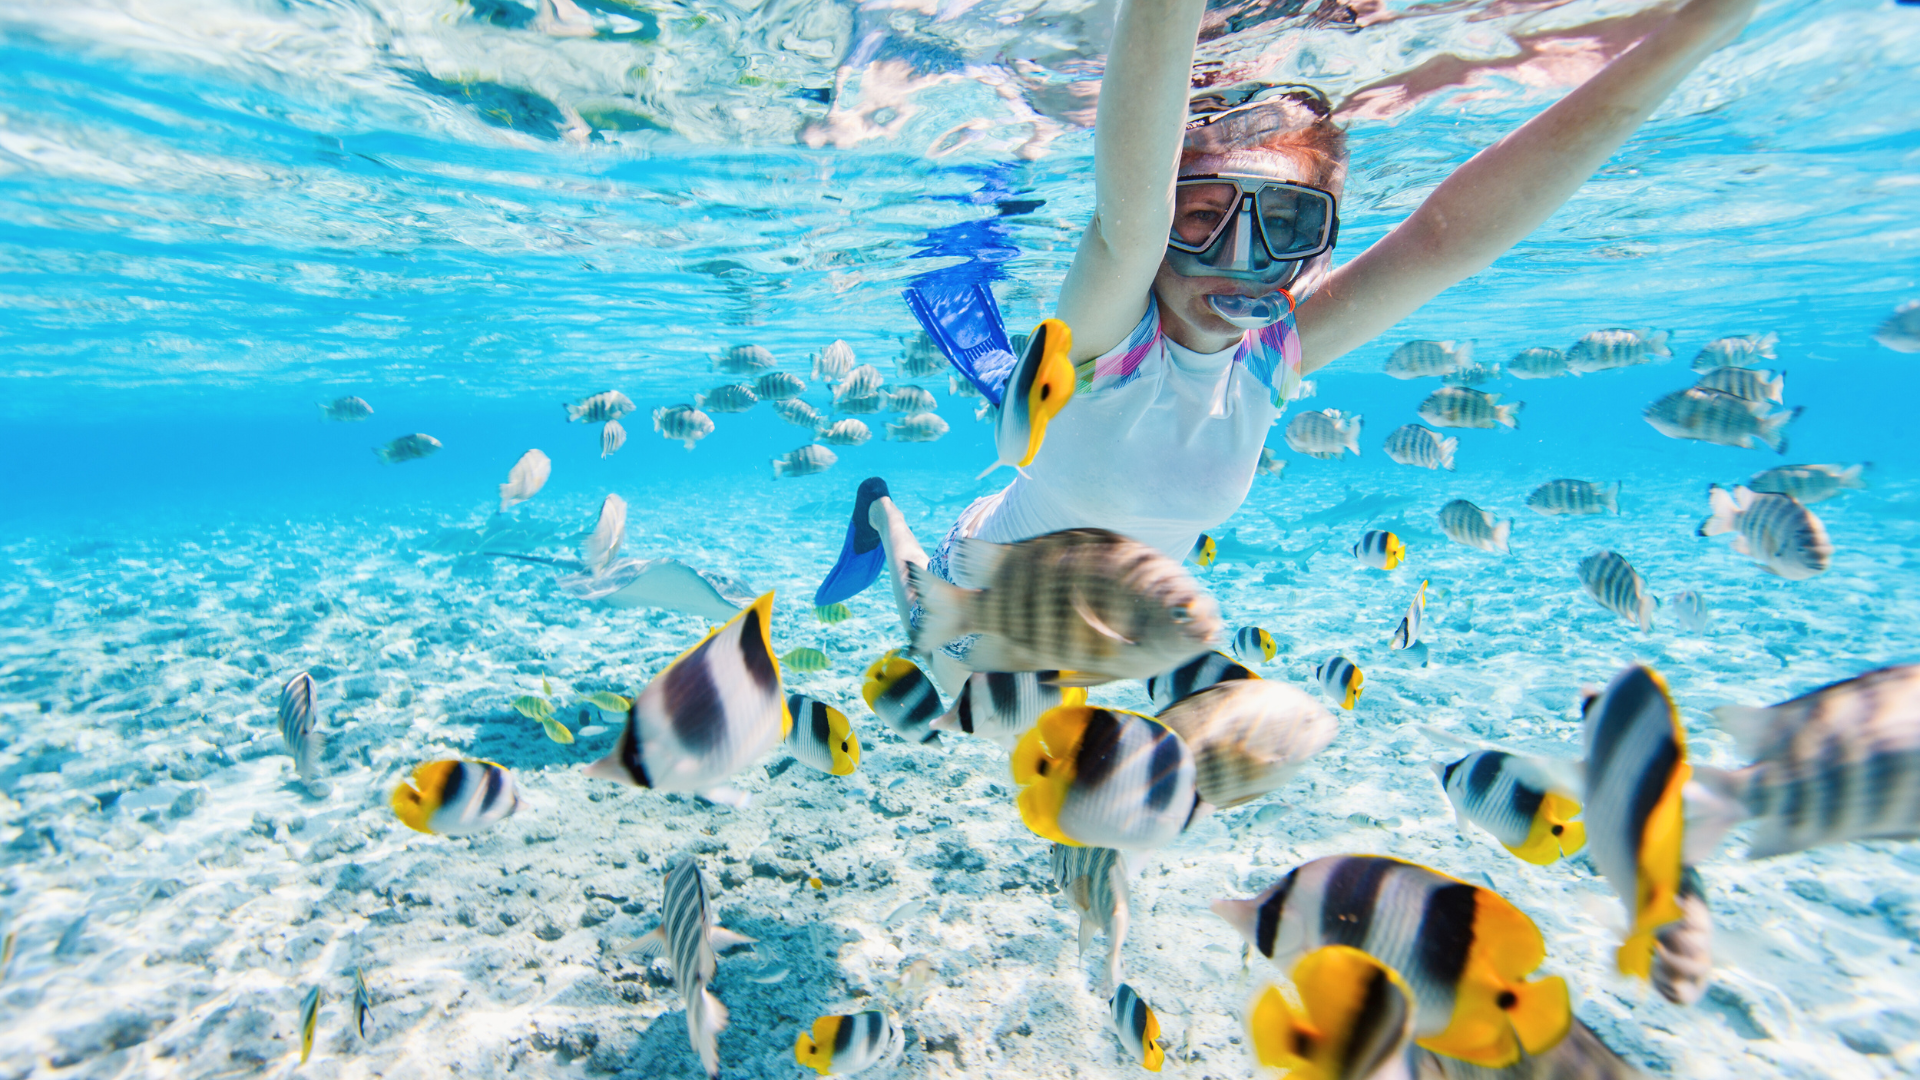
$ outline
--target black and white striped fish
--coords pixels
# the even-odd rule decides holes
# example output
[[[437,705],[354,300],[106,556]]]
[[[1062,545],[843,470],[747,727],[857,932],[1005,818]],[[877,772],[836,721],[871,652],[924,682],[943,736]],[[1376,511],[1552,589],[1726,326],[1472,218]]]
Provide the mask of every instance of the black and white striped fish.
[[[1343,945],[1358,949],[1399,973],[1415,1000],[1414,1035],[1422,1047],[1491,1067],[1509,1066],[1522,1056],[1546,1052],[1566,1035],[1572,1020],[1567,984],[1559,976],[1525,980],[1546,958],[1545,944],[1534,922],[1498,894],[1408,862],[1378,856],[1338,855],[1307,862],[1252,900],[1215,900],[1211,909],[1241,933],[1257,951],[1285,971],[1321,946]]]
[[[1219,683],[1231,680],[1260,679],[1259,675],[1243,664],[1221,652],[1210,650],[1172,670],[1145,679],[1145,689],[1156,710],[1162,710],[1181,699]]]
[[[1335,656],[1318,666],[1313,673],[1324,692],[1344,709],[1351,711],[1360,697],[1364,682],[1364,676],[1360,669],[1344,656]]]
[[[1061,704],[1078,705],[1086,702],[1086,689],[1075,687],[1063,688],[1055,684],[1060,674],[1057,670],[1036,672],[977,672],[969,675],[949,710],[931,723],[934,730],[963,732],[992,740],[1010,748],[1048,710]]]
[[[1668,358],[1672,355],[1667,343],[1671,332],[1615,328],[1595,331],[1582,337],[1565,354],[1569,370],[1577,375],[1647,363],[1656,358]]]
[[[701,394],[694,394],[694,409],[711,414],[729,414],[749,411],[760,400],[750,384],[725,384]]]
[[[1489,429],[1501,425],[1517,429],[1519,412],[1524,406],[1524,402],[1500,403],[1501,394],[1490,394],[1462,386],[1446,386],[1429,395],[1418,408],[1418,415],[1438,427]]]
[[[1474,354],[1474,341],[1462,342],[1421,340],[1403,343],[1392,351],[1384,367],[1385,373],[1400,380],[1422,377],[1442,376],[1472,362]]]
[[[900,377],[912,379],[933,377],[948,370],[948,363],[943,352],[930,336],[923,331],[917,331],[903,339],[902,355],[895,361]],[[1020,355],[1024,350],[1015,345],[1015,355]]]
[[[618,420],[634,411],[635,405],[630,398],[616,390],[609,390],[580,399],[579,403],[563,404],[569,422],[602,423]]]
[[[1606,513],[1619,514],[1618,497],[1621,485],[1618,481],[1608,485],[1597,485],[1577,479],[1557,479],[1548,482],[1535,489],[1527,499],[1528,507],[1545,516],[1574,515],[1592,515]]]
[[[1273,792],[1288,782],[1306,762],[1326,748],[1338,733],[1338,721],[1323,705],[1297,688],[1278,680],[1231,680],[1191,694],[1162,710],[1156,718],[1179,736],[1191,752],[1195,763],[1195,787],[1201,801],[1222,808],[1238,806]]]
[[[899,1061],[905,1050],[905,1033],[898,1020],[887,1012],[868,1011],[849,1015],[824,1016],[817,1019],[809,1032],[799,1036],[795,1045],[795,1057],[799,1063],[814,1069],[820,1076],[849,1076],[875,1068],[887,1069]]]
[[[373,452],[383,463],[392,464],[421,459],[430,455],[442,448],[440,441],[428,434],[414,433],[397,437],[385,445],[373,448]]]
[[[782,419],[791,424],[814,430],[820,429],[825,419],[815,407],[807,402],[796,398],[792,398],[774,402],[774,411]]]
[[[1403,541],[1391,531],[1375,529],[1366,531],[1350,548],[1350,552],[1362,565],[1370,568],[1392,571],[1405,561],[1407,549]]]
[[[943,710],[937,689],[930,678],[915,664],[894,649],[884,654],[867,669],[862,687],[862,695],[869,707],[890,729],[911,742],[925,744],[939,742],[939,733],[932,726]]]
[[[751,375],[774,368],[776,361],[770,350],[758,344],[740,344],[729,347],[725,352],[712,357],[714,369],[734,374]]]
[[[1512,519],[1498,521],[1493,514],[1464,499],[1456,499],[1445,504],[1438,513],[1438,522],[1443,533],[1454,542],[1479,550],[1497,554],[1508,554]]]
[[[425,763],[415,768],[409,781],[398,785],[389,799],[398,819],[418,832],[453,836],[464,835],[488,829],[527,805],[508,769],[491,761],[447,759]]]
[[[883,380],[881,373],[872,365],[863,364],[851,369],[834,388],[833,399],[835,406],[843,408],[845,402],[857,399],[878,398]]]
[[[1868,486],[1861,474],[1870,463],[1848,466],[1829,464],[1808,464],[1780,466],[1754,474],[1746,485],[1756,492],[1790,496],[1806,506],[1828,500],[1848,490],[1864,489]]]
[[[665,439],[682,441],[688,450],[692,450],[697,442],[714,431],[714,423],[707,413],[686,405],[656,407],[652,414],[653,429]]]
[[[1656,930],[1650,978],[1655,989],[1667,1000],[1679,1005],[1693,1005],[1704,995],[1711,980],[1713,929],[1704,883],[1695,869],[1688,865],[1683,870],[1676,898],[1683,917]]]
[[[1429,429],[1416,424],[1408,424],[1396,429],[1387,437],[1384,448],[1389,458],[1398,463],[1418,467],[1455,471],[1454,458],[1459,442],[1458,438],[1444,437]]]
[[[776,371],[765,374],[758,378],[753,385],[754,392],[758,398],[772,402],[777,402],[795,398],[804,393],[807,387],[806,381],[799,376],[788,372],[780,372]]]
[[[1566,355],[1559,350],[1548,347],[1530,347],[1516,354],[1507,365],[1507,372],[1517,379],[1544,379],[1567,375],[1570,371]]]
[[[1516,856],[1535,865],[1548,865],[1579,850],[1585,843],[1585,826],[1573,819],[1581,813],[1575,785],[1561,779],[1552,763],[1495,750],[1478,750],[1452,763],[1431,765],[1456,813],[1458,832],[1467,836],[1469,822],[1479,825]]]
[[[1419,641],[1422,628],[1428,582],[1423,580],[1401,621],[1398,625],[1390,641],[1390,647],[1396,650],[1410,649]]]
[[[1581,559],[1577,567],[1578,576],[1583,588],[1596,602],[1644,631],[1652,631],[1656,601],[1644,578],[1618,553],[1604,549],[1597,549]]]
[[[855,362],[855,355],[851,347],[842,340],[835,340],[814,357],[811,370],[811,376],[815,381],[844,379],[851,371]]]
[[[882,393],[884,411],[911,415],[932,412],[938,405],[932,394],[921,387],[908,385],[890,388]]]
[[[1049,711],[1016,745],[1009,765],[1020,791],[1017,802],[1024,823],[1037,835],[1060,843],[1145,851],[1157,849],[1174,839],[1204,811],[1195,789],[1196,766],[1192,752],[1180,737],[1155,718],[1123,710],[1083,706],[1062,706]]]
[[[1773,706],[1720,706],[1713,714],[1753,765],[1732,772],[1698,766],[1697,778],[1711,790],[1734,803],[1739,811],[1726,826],[1746,816],[1755,822],[1747,857],[1764,858],[1857,839],[1920,837],[1920,669],[1920,665],[1901,665],[1878,669],[1816,689]]]
[[[307,671],[302,671],[287,681],[280,694],[278,710],[279,729],[289,753],[293,759],[297,775],[304,782],[310,784],[317,780],[319,760],[324,746],[324,735],[317,730],[314,712],[315,682]]]
[[[1442,376],[1443,384],[1451,386],[1477,386],[1502,378],[1502,369],[1500,363],[1486,364],[1476,362],[1463,365]]]
[[[1080,916],[1079,947],[1083,956],[1097,929],[1107,934],[1108,951],[1105,970],[1106,986],[1118,986],[1122,978],[1122,948],[1129,926],[1129,896],[1124,858],[1117,849],[1102,847],[1072,846],[1055,842],[1050,850],[1053,881]]]
[[[685,854],[674,861],[666,874],[659,926],[633,944],[634,951],[665,958],[671,966],[674,982],[684,1002],[690,1042],[710,1078],[718,1076],[717,1034],[727,1026],[728,1010],[708,989],[717,971],[716,953],[734,945],[751,944],[754,940],[714,924],[706,884],[696,861]]]
[[[1735,532],[1734,550],[1755,559],[1768,572],[1790,580],[1805,580],[1829,569],[1834,549],[1820,518],[1790,496],[1758,493],[1739,485],[1730,494],[1716,484],[1709,487],[1711,514],[1696,530],[1701,537]]]
[[[838,456],[827,447],[814,443],[797,448],[782,456],[771,459],[774,478],[808,476],[826,471],[838,462]]]
[[[1351,452],[1357,456],[1361,453],[1360,440],[1364,418],[1358,413],[1348,416],[1335,408],[1316,411],[1304,411],[1290,421],[1284,432],[1284,441],[1293,450],[1317,458],[1329,460],[1338,458],[1345,452]]]
[[[1707,372],[1723,368],[1743,368],[1752,366],[1758,359],[1776,359],[1775,346],[1779,338],[1776,333],[1724,337],[1711,341],[1703,347],[1693,360],[1691,366],[1694,371]]]
[[[904,417],[901,421],[885,424],[883,438],[889,441],[908,442],[931,442],[939,439],[949,432],[950,428],[946,421],[935,413],[925,412]]]
[[[1270,663],[1278,652],[1278,645],[1270,632],[1257,626],[1247,626],[1236,632],[1233,642],[1233,651],[1238,658],[1247,664],[1262,663]]]
[[[1695,384],[1697,388],[1723,392],[1748,401],[1782,403],[1784,390],[1784,373],[1777,374],[1773,371],[1742,368],[1717,368],[1704,374]]]
[[[874,414],[882,411],[883,397],[877,392],[872,394],[835,399],[832,406],[834,412],[843,414],[858,415]]]
[[[832,775],[851,775],[857,768],[861,758],[858,738],[845,714],[821,701],[801,694],[790,694],[787,699],[787,709],[794,723],[787,745],[794,758],[807,766]]]
[[[1128,1058],[1149,1071],[1160,1072],[1164,1064],[1165,1052],[1158,1042],[1160,1031],[1158,1020],[1153,1011],[1131,986],[1123,983],[1118,985],[1108,1003],[1111,1026],[1127,1051]]]
[[[624,446],[627,438],[627,434],[623,425],[616,421],[609,420],[602,426],[601,447],[601,455],[603,459],[610,456]]]
[[[850,418],[844,418],[834,422],[821,431],[819,437],[821,442],[836,445],[860,445],[870,440],[872,434],[870,428],[861,420]]]
[[[1784,454],[1787,447],[1786,427],[1802,409],[1770,414],[1770,402],[1751,401],[1720,391],[1696,387],[1673,392],[1658,399],[1646,407],[1642,415],[1657,431],[1671,438],[1700,441],[1741,448],[1754,448],[1763,445]]]
[[[779,665],[769,636],[774,593],[768,592],[674,660],[632,700],[625,726],[611,754],[585,767],[585,774],[632,786],[667,791],[698,792],[713,801],[744,804],[744,797],[720,785],[789,734],[793,722],[782,693]]]
[[[1688,589],[1679,591],[1669,598],[1669,604],[1679,622],[1685,629],[1696,633],[1704,630],[1708,622],[1709,610],[1703,596],[1695,590]]]

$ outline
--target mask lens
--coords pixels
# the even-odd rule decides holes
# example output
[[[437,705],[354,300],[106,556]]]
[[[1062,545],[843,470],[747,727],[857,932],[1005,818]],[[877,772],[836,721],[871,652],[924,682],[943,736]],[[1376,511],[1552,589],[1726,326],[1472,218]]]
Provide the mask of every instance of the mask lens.
[[[1329,222],[1329,198],[1320,192],[1290,186],[1268,185],[1259,191],[1255,200],[1271,256],[1276,259],[1298,259],[1315,253],[1325,246]]]
[[[1170,240],[1196,249],[1205,248],[1238,210],[1240,198],[1239,186],[1230,182],[1181,183],[1176,187],[1174,216]]]

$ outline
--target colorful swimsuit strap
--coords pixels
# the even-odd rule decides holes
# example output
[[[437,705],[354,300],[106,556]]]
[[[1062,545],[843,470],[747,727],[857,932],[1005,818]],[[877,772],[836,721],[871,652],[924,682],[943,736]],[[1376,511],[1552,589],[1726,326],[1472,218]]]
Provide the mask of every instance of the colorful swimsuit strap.
[[[1274,405],[1283,409],[1301,380],[1302,349],[1291,312],[1284,320],[1266,328],[1245,332],[1232,360],[1243,365],[1271,392]],[[1120,346],[1102,356],[1078,366],[1079,391],[1117,389],[1139,378],[1144,361],[1155,351],[1166,348],[1156,300],[1149,303],[1141,320]]]

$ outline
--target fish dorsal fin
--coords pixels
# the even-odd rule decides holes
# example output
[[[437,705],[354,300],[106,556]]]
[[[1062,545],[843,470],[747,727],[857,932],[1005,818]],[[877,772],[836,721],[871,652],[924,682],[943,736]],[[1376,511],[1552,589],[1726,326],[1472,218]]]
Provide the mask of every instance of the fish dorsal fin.
[[[956,543],[949,557],[949,569],[955,584],[965,588],[986,588],[1010,551],[1008,546],[968,537]]]

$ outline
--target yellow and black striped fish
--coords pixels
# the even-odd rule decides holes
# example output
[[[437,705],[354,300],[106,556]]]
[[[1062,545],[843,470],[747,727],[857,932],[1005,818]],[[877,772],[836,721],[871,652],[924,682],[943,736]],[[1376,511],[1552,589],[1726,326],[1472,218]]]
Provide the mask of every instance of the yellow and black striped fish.
[[[823,1016],[815,1020],[810,1032],[801,1034],[795,1042],[795,1057],[800,1064],[812,1068],[821,1076],[849,1076],[873,1068],[890,1066],[901,1058],[905,1047],[905,1032],[897,1020],[886,1012],[868,1011],[855,1014]]]
[[[1172,840],[1196,817],[1201,805],[1195,792],[1195,761],[1184,742],[1159,721],[1137,713],[1089,706],[1060,706],[1046,713],[1013,749],[1011,764],[1013,779],[1021,789],[1017,802],[1022,818],[1033,833],[1062,844],[1152,850]]]
[[[1268,630],[1255,626],[1249,626],[1241,629],[1236,633],[1233,644],[1234,655],[1246,664],[1270,663],[1278,652],[1278,644]]]
[[[1137,1062],[1148,1071],[1160,1072],[1164,1064],[1165,1052],[1158,1042],[1160,1035],[1159,1023],[1153,1011],[1131,986],[1123,983],[1118,985],[1109,1001],[1109,1014],[1113,1029],[1127,1050],[1129,1059]]]
[[[1344,709],[1351,711],[1360,697],[1364,682],[1364,676],[1361,670],[1344,656],[1335,656],[1316,667],[1314,674],[1322,689]]]
[[[1210,535],[1202,533],[1197,539],[1187,558],[1195,564],[1203,568],[1213,565],[1217,559],[1218,548],[1217,543]]]
[[[1449,764],[1433,763],[1432,767],[1456,813],[1459,831],[1466,836],[1468,821],[1480,826],[1516,856],[1535,865],[1547,865],[1578,850],[1585,844],[1585,825],[1574,819],[1582,810],[1572,787],[1558,781],[1549,765],[1533,759],[1496,750],[1479,750]]]
[[[968,677],[949,710],[933,722],[933,729],[957,731],[990,739],[1009,747],[1036,724],[1040,715],[1057,706],[1085,704],[1087,696],[1084,688],[1058,686],[1059,671],[1035,672],[976,672]]]
[[[1208,651],[1172,670],[1145,679],[1147,694],[1156,709],[1164,709],[1180,699],[1223,682],[1235,680],[1260,679],[1260,675],[1222,652]]]
[[[1057,843],[1052,844],[1051,865],[1054,883],[1080,916],[1079,947],[1083,956],[1096,928],[1107,933],[1109,950],[1106,965],[1106,985],[1118,985],[1121,980],[1121,951],[1129,923],[1129,898],[1124,857],[1113,848],[1073,846]]]
[[[482,760],[440,760],[416,766],[409,782],[403,782],[393,790],[390,802],[401,823],[418,832],[453,836],[471,834],[491,827],[526,806],[512,775],[500,764]]]
[[[1393,570],[1405,561],[1407,549],[1403,541],[1393,532],[1382,530],[1369,530],[1350,547],[1350,552],[1363,566],[1383,570]]]
[[[939,744],[939,734],[932,726],[943,710],[937,690],[932,681],[918,666],[895,650],[890,650],[868,667],[862,687],[862,695],[871,710],[892,730],[908,741],[923,744]]]
[[[1072,332],[1064,322],[1049,318],[1038,325],[1028,339],[1027,345],[1002,387],[1003,399],[995,421],[996,461],[981,476],[1003,464],[1023,468],[1031,464],[1042,446],[1049,421],[1065,407],[1075,393],[1077,378],[1070,356]]]
[[[860,749],[857,736],[845,714],[821,701],[802,694],[792,694],[787,697],[787,711],[795,722],[787,744],[796,760],[817,770],[839,776],[849,775],[856,771],[860,760]]]
[[[1256,1058],[1262,1066],[1286,1069],[1289,1080],[1366,1080],[1402,1074],[1391,1071],[1406,1054],[1413,1035],[1414,997],[1398,973],[1369,954],[1348,946],[1330,944],[1305,955],[1290,973],[1302,1008],[1296,1009],[1276,987],[1268,986],[1249,1009],[1249,1031]]]
[[[1323,945],[1345,945],[1361,950],[1399,973],[1415,1000],[1413,1030],[1419,1046],[1497,1069],[1549,1049],[1564,1037],[1572,1020],[1568,987],[1560,977],[1526,979],[1545,959],[1544,941],[1534,922],[1498,894],[1414,864],[1386,857],[1349,855],[1320,858],[1298,867],[1277,884],[1251,900],[1217,900],[1211,908],[1284,970]]]

